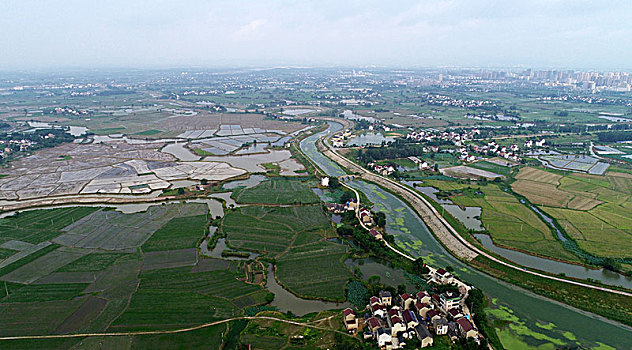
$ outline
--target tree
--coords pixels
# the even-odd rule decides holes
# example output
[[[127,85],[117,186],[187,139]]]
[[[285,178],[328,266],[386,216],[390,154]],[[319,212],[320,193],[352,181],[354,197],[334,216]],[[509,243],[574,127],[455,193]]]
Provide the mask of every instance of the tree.
[[[426,266],[421,257],[420,257],[413,261],[413,272],[418,275],[427,274],[429,271],[428,267]]]

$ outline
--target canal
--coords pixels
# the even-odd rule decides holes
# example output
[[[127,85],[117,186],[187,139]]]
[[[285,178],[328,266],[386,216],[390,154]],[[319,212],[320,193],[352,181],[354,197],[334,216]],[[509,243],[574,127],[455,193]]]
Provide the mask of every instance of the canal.
[[[608,346],[619,349],[632,349],[632,328],[542,297],[518,287],[505,283],[473,269],[453,257],[437,242],[424,223],[410,207],[393,195],[377,186],[363,181],[356,180],[348,184],[354,188],[364,193],[371,202],[377,203],[375,209],[384,212],[387,218],[387,232],[393,234],[398,245],[414,256],[423,256],[426,261],[434,266],[440,267],[449,265],[453,267],[457,276],[483,290],[494,303],[488,315],[503,326],[497,330],[501,339],[508,348],[521,348],[538,347],[554,349],[562,346],[592,348]],[[302,151],[324,171],[331,176],[345,175],[344,170],[317,150],[316,145],[318,138],[342,129],[341,123],[329,122],[330,129],[303,139],[300,144]]]

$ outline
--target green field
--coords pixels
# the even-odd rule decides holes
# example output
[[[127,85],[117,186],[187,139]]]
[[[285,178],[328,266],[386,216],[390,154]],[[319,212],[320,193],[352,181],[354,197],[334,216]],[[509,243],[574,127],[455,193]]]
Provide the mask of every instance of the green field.
[[[204,237],[208,220],[207,215],[199,215],[195,216],[189,216],[173,218],[154,233],[142,246],[143,251],[147,252],[151,251],[168,250],[172,250],[188,248],[195,248],[200,240]]]
[[[43,210],[35,210],[17,213],[15,215],[0,219],[0,244],[12,240],[16,240],[25,242],[35,244],[51,239],[59,235],[61,229],[86,216],[98,210],[98,208],[86,207],[72,207]]]
[[[310,187],[315,185],[315,181],[309,181],[297,179],[291,179],[279,177],[266,180],[251,188],[243,189],[238,189],[234,191],[232,196],[238,203],[249,203],[260,204],[264,203],[275,204],[312,204],[320,202],[318,198],[311,190]]]
[[[227,213],[222,223],[222,231],[227,234],[228,240],[231,246],[237,249],[264,252],[274,257],[288,248],[300,232],[310,232],[323,237],[327,237],[333,235],[330,221],[324,213],[322,207],[318,206],[276,207],[261,207],[257,206],[243,207]]]
[[[512,186],[515,191],[529,199],[533,204],[539,204],[544,211],[553,217],[570,237],[575,241],[582,250],[598,256],[618,258],[632,258],[632,194],[630,190],[632,186],[632,177],[624,173],[609,173],[603,176],[573,173],[562,174],[530,168],[523,168],[518,179]]]
[[[348,280],[352,275],[349,270],[342,262],[348,249],[343,245],[327,241],[320,241],[294,246],[277,260],[277,276],[284,286],[302,296],[344,301],[344,288]]]
[[[476,191],[480,191],[484,195],[477,195],[469,191],[462,195],[452,196],[451,198],[457,205],[478,207],[482,208],[481,219],[483,225],[497,245],[514,248],[537,255],[572,261],[581,262],[577,256],[565,250],[547,225],[538,215],[512,195],[500,189],[498,185],[489,184],[485,186],[476,187]]]
[[[261,252],[277,260],[277,276],[284,286],[295,293],[307,297],[340,300],[344,299],[344,286],[351,275],[341,260],[346,253],[346,247],[326,240],[334,235],[331,222],[324,213],[321,205],[313,206],[278,207],[244,207],[228,212],[222,223],[221,229],[227,236],[229,244],[236,249]]]

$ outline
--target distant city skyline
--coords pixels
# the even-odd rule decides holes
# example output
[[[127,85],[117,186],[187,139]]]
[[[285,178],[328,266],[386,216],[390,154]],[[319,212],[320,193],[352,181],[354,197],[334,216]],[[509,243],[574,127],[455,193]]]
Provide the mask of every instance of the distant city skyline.
[[[351,66],[426,67],[449,66],[499,68],[518,67],[600,70],[631,70],[629,58],[632,54],[632,24],[629,20],[632,7],[631,1],[544,0],[524,1],[459,0],[401,1],[396,3],[373,1],[229,1],[131,1],[115,0],[99,3],[74,0],[65,1],[5,0],[0,3],[0,44],[4,51],[0,57],[0,70],[35,69],[136,67],[140,68],[266,66]]]

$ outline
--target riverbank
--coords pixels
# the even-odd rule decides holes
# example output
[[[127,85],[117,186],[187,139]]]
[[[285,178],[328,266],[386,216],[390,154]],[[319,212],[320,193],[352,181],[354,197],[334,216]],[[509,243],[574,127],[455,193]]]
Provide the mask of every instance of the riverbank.
[[[324,155],[349,170],[357,174],[361,174],[362,178],[374,182],[399,195],[402,200],[410,205],[421,217],[444,247],[461,260],[488,274],[537,293],[572,306],[610,318],[628,325],[632,325],[632,307],[621,307],[621,305],[632,305],[632,293],[599,286],[592,285],[555,276],[550,276],[539,272],[527,271],[523,268],[496,258],[476,247],[462,237],[424,198],[391,180],[369,172],[348,159],[340,155],[331,148],[323,145],[328,148]],[[570,286],[575,292],[574,297],[568,297],[562,292]],[[505,272],[500,274],[501,270],[483,262],[489,261],[504,267]],[[548,288],[547,284],[557,284],[557,292],[545,292]],[[594,298],[604,302],[596,307],[589,305]],[[439,234],[434,230],[439,226]],[[611,295],[616,295],[616,298],[610,298]],[[459,243],[452,245],[455,240]],[[421,202],[425,205],[416,205]],[[476,264],[471,262],[477,260]]]

